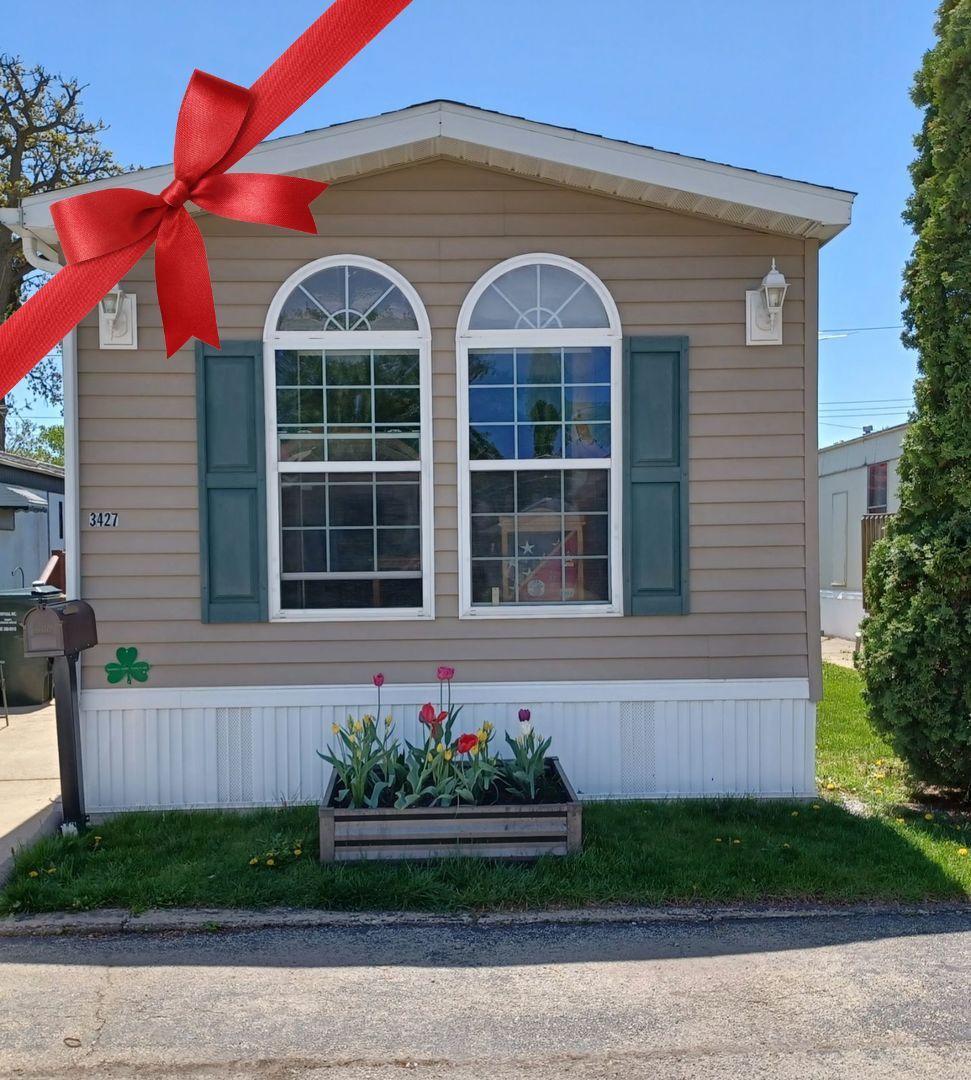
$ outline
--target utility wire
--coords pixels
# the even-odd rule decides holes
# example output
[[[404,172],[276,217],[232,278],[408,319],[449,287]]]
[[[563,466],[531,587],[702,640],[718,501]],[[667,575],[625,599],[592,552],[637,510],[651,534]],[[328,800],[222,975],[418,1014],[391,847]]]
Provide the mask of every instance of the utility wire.
[[[838,328],[822,330],[817,331],[820,334],[843,333],[853,333],[904,329],[904,324],[895,324],[895,325],[864,327]]]

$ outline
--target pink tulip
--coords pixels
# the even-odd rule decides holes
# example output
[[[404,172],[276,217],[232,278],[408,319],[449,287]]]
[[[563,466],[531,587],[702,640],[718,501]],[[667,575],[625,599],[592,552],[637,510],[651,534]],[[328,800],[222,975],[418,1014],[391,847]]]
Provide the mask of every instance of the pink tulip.
[[[454,678],[455,673],[455,669],[447,666],[439,666],[437,670],[437,677],[439,681],[449,681]]]
[[[373,682],[374,686],[378,688],[382,687],[385,681],[384,674],[378,673],[373,676]]]

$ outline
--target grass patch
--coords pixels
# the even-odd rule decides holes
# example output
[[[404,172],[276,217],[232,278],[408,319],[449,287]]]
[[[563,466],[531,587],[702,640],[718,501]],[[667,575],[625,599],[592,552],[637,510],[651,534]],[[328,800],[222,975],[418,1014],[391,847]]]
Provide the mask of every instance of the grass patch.
[[[823,901],[961,899],[971,896],[971,858],[961,854],[971,843],[969,820],[936,812],[926,821],[923,812],[899,805],[908,792],[906,772],[866,722],[856,672],[826,666],[826,699],[819,714],[819,770],[823,794],[813,803],[756,802],[752,800],[606,803],[586,805],[583,852],[522,865],[461,858],[430,863],[319,865],[316,807],[267,809],[248,813],[140,813],[119,816],[78,837],[50,837],[18,855],[13,879],[0,895],[0,913],[14,913],[120,907],[136,911],[167,906],[257,908],[280,905],[341,910],[487,910],[614,903],[650,904],[770,900],[818,900]],[[850,815],[839,802],[844,793],[862,801],[869,816]]]

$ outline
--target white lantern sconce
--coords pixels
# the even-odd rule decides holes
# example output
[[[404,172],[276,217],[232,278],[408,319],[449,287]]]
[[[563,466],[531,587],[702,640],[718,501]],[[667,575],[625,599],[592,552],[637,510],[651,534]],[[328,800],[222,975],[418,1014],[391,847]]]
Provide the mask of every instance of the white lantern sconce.
[[[98,306],[99,324],[99,343],[101,349],[137,349],[137,316],[136,299],[134,295],[125,293],[120,286],[116,287],[103,297]]]
[[[773,257],[771,268],[764,278],[758,289],[746,291],[746,345],[781,345],[783,340],[783,327],[782,312],[788,285],[784,276],[777,268]]]

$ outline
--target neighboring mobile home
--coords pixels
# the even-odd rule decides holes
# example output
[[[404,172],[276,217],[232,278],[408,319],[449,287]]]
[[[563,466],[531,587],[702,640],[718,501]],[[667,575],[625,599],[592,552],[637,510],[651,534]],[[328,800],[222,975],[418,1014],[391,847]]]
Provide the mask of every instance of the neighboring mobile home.
[[[0,451],[0,591],[29,587],[43,572],[53,552],[63,551],[65,542],[64,467]]]
[[[853,639],[864,615],[863,596],[864,567],[873,538],[883,533],[887,517],[899,510],[897,466],[908,425],[902,424],[828,446],[818,451],[820,589],[821,627],[823,634]]]
[[[849,224],[852,194],[440,101],[260,145],[241,168],[311,176],[333,184],[314,206],[319,236],[304,236],[200,214],[214,286],[223,349],[187,348],[166,361],[149,256],[121,284],[138,309],[117,334],[93,313],[65,344],[81,574],[73,588],[96,608],[101,645],[84,656],[81,701],[88,808],[243,805],[319,798],[326,777],[319,757],[334,718],[373,706],[372,674],[385,674],[384,701],[414,738],[416,706],[437,695],[436,665],[453,664],[465,725],[508,721],[528,705],[580,791],[588,796],[805,795],[814,791],[814,704],[821,692],[816,497],[817,249]],[[147,684],[107,685],[105,667],[124,646],[151,665]],[[53,244],[47,195],[26,201],[20,235]],[[162,190],[173,177],[165,166],[87,186]],[[789,287],[781,314],[771,314],[758,291],[774,260]]]

